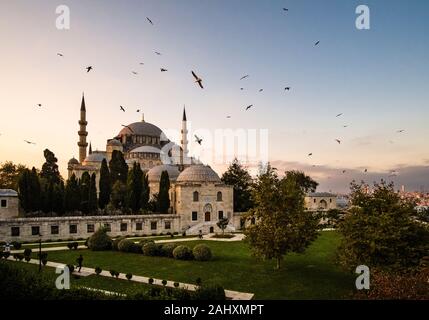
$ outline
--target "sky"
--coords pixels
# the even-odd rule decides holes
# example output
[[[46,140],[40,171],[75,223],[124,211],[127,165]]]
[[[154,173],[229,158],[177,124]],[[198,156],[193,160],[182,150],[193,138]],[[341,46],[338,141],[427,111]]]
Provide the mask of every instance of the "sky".
[[[215,160],[220,152],[213,137],[216,130],[230,129],[234,132],[245,132],[250,142],[255,132],[266,159],[275,164],[280,173],[292,169],[304,170],[320,183],[319,191],[346,192],[352,179],[371,181],[383,178],[392,179],[397,186],[404,185],[409,190],[429,189],[428,109],[429,85],[428,1],[372,0],[301,0],[291,1],[221,0],[88,1],[80,0],[59,1],[1,0],[0,5],[0,162],[9,161],[39,167],[43,162],[43,150],[48,147],[58,158],[61,172],[66,176],[67,161],[73,156],[78,157],[77,136],[81,95],[85,93],[89,136],[93,149],[105,150],[106,140],[115,136],[125,124],[140,121],[141,116],[135,109],[142,109],[146,121],[161,127],[171,139],[178,142],[182,111],[185,104],[190,130],[189,136],[191,153],[213,167],[221,175],[232,155],[220,161]],[[357,5],[366,4],[370,10],[370,30],[358,30],[355,25]],[[70,30],[56,29],[57,5],[67,5],[70,10]],[[191,69],[203,79],[204,89],[200,89],[194,82]],[[244,164],[255,173],[257,156]],[[193,139],[195,133],[204,139],[201,148]],[[95,69],[89,73],[84,69],[90,65]],[[119,104],[126,108],[126,113],[119,111]],[[26,144],[23,140],[35,141],[35,145]],[[388,177],[395,169],[395,177]],[[169,69],[161,73],[160,68]]]

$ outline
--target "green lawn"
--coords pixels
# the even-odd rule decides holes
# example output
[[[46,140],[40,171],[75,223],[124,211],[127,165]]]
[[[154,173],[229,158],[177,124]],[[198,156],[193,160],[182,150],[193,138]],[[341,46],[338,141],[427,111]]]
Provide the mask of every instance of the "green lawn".
[[[48,260],[66,263],[74,263],[79,254],[84,254],[84,265],[90,267],[100,267],[104,270],[114,269],[120,272],[157,278],[190,283],[195,283],[195,279],[201,277],[205,283],[214,282],[219,283],[227,289],[255,293],[255,299],[337,299],[346,298],[347,294],[353,290],[354,284],[354,276],[343,272],[335,265],[334,254],[339,241],[339,235],[334,232],[322,232],[320,236],[304,254],[291,254],[285,257],[282,270],[274,270],[275,261],[262,261],[252,257],[246,242],[193,241],[182,243],[192,247],[199,243],[206,243],[213,251],[214,259],[208,262],[182,261],[160,257],[148,257],[138,254],[115,252],[94,252],[87,250],[48,252]]]

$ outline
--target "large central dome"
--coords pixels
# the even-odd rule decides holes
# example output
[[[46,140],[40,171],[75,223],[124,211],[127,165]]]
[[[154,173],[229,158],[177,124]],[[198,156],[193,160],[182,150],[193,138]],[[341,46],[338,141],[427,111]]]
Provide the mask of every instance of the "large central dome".
[[[158,127],[150,123],[143,121],[139,122],[135,122],[130,124],[126,127],[125,127],[119,132],[118,136],[127,135],[135,135],[148,136],[159,137],[164,136],[162,130]]]
[[[184,183],[189,182],[194,182],[198,183],[205,182],[209,182],[220,183],[221,180],[215,171],[208,166],[200,164],[196,164],[198,165],[193,165],[187,168],[181,172],[176,181],[176,182],[180,182]]]

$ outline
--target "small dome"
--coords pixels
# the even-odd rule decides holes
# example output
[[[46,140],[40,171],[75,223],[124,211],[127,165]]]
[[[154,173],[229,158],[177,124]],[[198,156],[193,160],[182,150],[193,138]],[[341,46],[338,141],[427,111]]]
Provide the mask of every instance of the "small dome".
[[[104,158],[105,160],[106,158],[106,156],[104,152],[94,151],[86,157],[84,161],[85,163],[90,162],[102,162]]]
[[[151,146],[140,146],[130,151],[130,153],[161,153],[161,150],[155,147]]]
[[[79,161],[73,157],[74,158],[72,158],[68,161],[68,165],[79,165]]]
[[[158,165],[149,170],[147,174],[148,174],[148,178],[149,182],[159,182],[163,171],[167,171],[169,176],[170,181],[175,181],[179,175],[180,173],[177,167],[178,166],[170,165]]]
[[[213,182],[217,183],[221,182],[221,180],[216,172],[208,166],[200,164],[196,165],[193,165],[185,169],[177,178],[176,182]]]
[[[122,147],[122,145],[120,141],[116,139],[110,139],[109,141],[108,139],[107,145],[110,146],[115,146]]]

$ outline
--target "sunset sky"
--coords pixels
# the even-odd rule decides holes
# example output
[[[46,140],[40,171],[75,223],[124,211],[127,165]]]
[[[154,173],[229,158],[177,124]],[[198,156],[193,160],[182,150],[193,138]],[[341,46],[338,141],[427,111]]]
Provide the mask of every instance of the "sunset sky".
[[[0,1],[0,162],[10,161],[38,167],[43,163],[43,149],[48,148],[58,156],[61,172],[66,176],[67,160],[78,156],[77,135],[81,95],[85,92],[89,136],[93,149],[105,150],[106,140],[115,136],[122,129],[121,125],[139,121],[142,116],[135,109],[142,109],[146,120],[168,132],[180,129],[183,104],[186,108],[190,127],[191,152],[221,173],[227,164],[211,163],[209,135],[217,129],[268,129],[268,158],[279,170],[302,169],[320,182],[320,191],[346,191],[352,179],[372,181],[388,176],[391,170],[396,170],[395,184],[411,189],[429,188],[429,40],[429,1],[388,0],[366,1],[340,0],[315,1],[197,0],[109,1],[105,0],[33,1]],[[367,4],[371,11],[371,30],[357,30],[355,7],[360,4]],[[58,30],[55,25],[56,17],[55,8],[63,3],[70,8],[71,30]],[[191,69],[201,76],[205,89],[200,89],[193,81]],[[202,149],[193,142],[194,132],[199,132],[204,140]],[[34,141],[36,145],[25,144],[24,139]],[[84,69],[90,65],[95,69],[89,73]],[[119,110],[119,104],[128,110],[124,113]],[[173,140],[179,141],[172,133],[167,135]],[[238,79],[247,74],[251,75],[242,81]],[[283,91],[286,86],[292,87],[289,92]],[[243,111],[251,103],[253,108]]]

